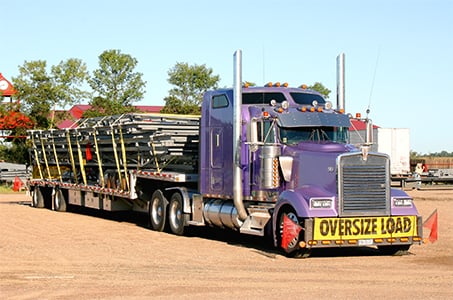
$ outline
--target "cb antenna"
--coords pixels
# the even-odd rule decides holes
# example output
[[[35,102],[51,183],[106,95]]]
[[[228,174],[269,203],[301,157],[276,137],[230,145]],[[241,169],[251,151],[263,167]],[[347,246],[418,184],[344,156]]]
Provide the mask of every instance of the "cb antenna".
[[[374,88],[374,85],[376,77],[377,70],[380,54],[380,46],[378,49],[374,71],[371,87],[370,91],[369,100],[368,106],[366,112],[366,117],[368,120],[368,116],[370,112],[372,96]]]

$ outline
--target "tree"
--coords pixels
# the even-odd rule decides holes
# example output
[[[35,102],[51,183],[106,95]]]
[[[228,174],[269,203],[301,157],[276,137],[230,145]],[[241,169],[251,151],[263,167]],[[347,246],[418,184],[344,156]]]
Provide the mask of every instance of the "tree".
[[[21,100],[21,108],[35,123],[37,128],[48,128],[53,125],[52,119],[49,119],[51,109],[53,109],[58,106],[63,108],[67,105],[73,104],[81,102],[84,98],[89,97],[89,93],[80,88],[86,81],[88,77],[88,72],[85,64],[81,60],[72,58],[61,62],[56,66],[51,67],[50,75],[47,71],[47,64],[45,60],[29,61],[25,61],[23,65],[19,67],[19,76],[12,79],[14,87],[18,90],[18,95]]]
[[[166,103],[161,112],[166,113],[195,113],[199,114],[203,95],[208,89],[213,89],[217,88],[220,79],[219,75],[213,75],[213,70],[205,65],[188,65],[188,63],[177,63],[173,68],[168,71],[169,78],[168,82],[174,86],[176,86],[169,91],[169,96],[164,99]]]
[[[91,101],[92,108],[85,112],[84,116],[90,116],[88,117],[103,115],[121,114],[127,112],[134,111],[133,103],[142,99],[145,93],[145,89],[146,83],[142,79],[143,74],[134,71],[138,61],[130,55],[121,53],[120,50],[105,50],[99,57],[99,68],[93,72],[93,77],[88,81],[91,87],[97,95]]]
[[[312,86],[308,86],[308,89],[310,89],[314,90],[318,92],[322,95],[327,99],[329,98],[329,95],[331,91],[327,88],[321,83],[317,82],[315,82]]]
[[[80,103],[81,99],[91,98],[91,93],[82,89],[83,84],[88,80],[89,74],[85,63],[78,59],[71,58],[64,62],[59,62],[61,63],[51,68],[56,90],[56,95],[59,106],[65,109],[67,105],[72,105],[76,103]]]

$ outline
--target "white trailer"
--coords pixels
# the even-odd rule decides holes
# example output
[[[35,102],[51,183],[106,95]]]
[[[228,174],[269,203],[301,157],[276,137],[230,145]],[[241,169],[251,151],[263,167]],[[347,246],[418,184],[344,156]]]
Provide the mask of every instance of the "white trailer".
[[[377,151],[388,154],[391,160],[391,175],[401,175],[410,173],[410,133],[408,128],[377,128]]]
[[[371,147],[371,151],[384,153],[390,156],[391,164],[391,176],[406,175],[410,173],[410,132],[409,128],[383,128],[373,125],[373,138]],[[353,120],[350,129],[350,143],[359,146],[366,142],[366,123],[362,120]]]

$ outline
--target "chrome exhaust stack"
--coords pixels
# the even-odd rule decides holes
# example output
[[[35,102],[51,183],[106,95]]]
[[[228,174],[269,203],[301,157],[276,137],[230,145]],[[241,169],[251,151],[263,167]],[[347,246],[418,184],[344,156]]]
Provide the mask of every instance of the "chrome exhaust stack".
[[[341,110],[345,111],[345,55],[344,53],[340,53],[337,57],[337,111]]]
[[[238,214],[239,220],[244,221],[248,216],[248,215],[243,202],[242,176],[241,161],[241,143],[242,119],[241,115],[242,109],[242,50],[237,50],[234,54],[234,73],[233,100],[234,104],[233,109],[233,202]]]

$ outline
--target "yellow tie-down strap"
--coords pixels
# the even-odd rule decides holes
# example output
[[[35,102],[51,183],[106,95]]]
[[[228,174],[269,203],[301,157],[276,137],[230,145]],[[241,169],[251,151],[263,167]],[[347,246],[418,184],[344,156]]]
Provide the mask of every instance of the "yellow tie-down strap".
[[[417,236],[417,216],[395,216],[391,217],[365,217],[343,218],[314,218],[314,240],[338,240],[384,238],[391,238]]]

